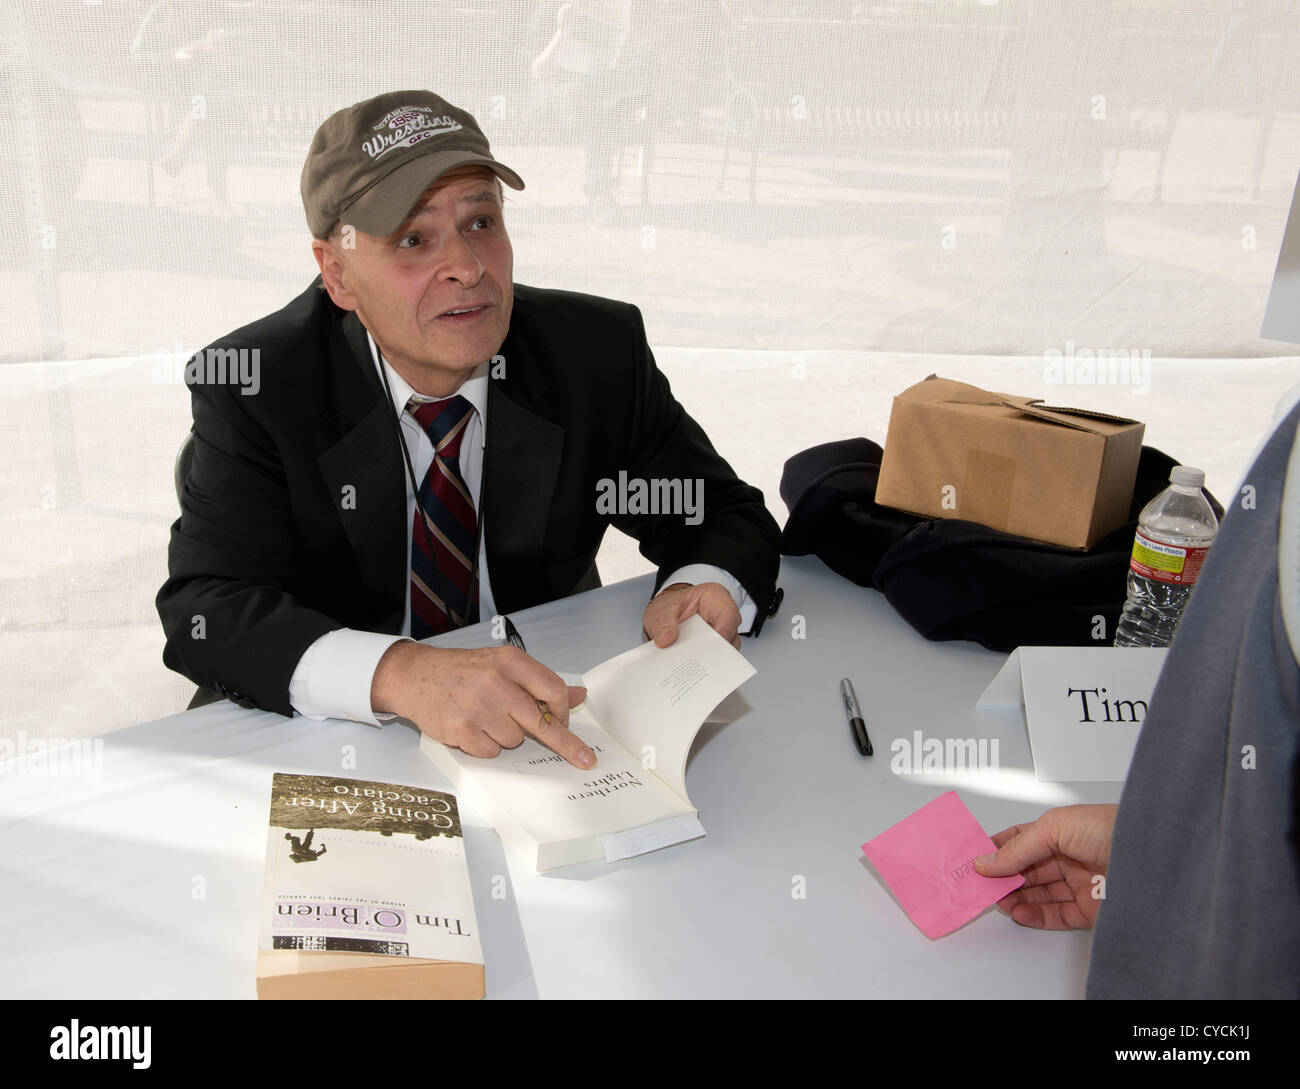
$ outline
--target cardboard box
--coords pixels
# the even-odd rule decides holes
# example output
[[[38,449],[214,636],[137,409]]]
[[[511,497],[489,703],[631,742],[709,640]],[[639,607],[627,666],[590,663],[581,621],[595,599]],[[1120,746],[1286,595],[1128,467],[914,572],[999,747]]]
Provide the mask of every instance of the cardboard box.
[[[966,519],[1018,536],[1080,549],[1088,548],[1128,520],[1145,424],[1101,413],[1043,406],[1041,400],[996,393],[932,375],[894,398],[876,494],[878,503],[919,515]]]

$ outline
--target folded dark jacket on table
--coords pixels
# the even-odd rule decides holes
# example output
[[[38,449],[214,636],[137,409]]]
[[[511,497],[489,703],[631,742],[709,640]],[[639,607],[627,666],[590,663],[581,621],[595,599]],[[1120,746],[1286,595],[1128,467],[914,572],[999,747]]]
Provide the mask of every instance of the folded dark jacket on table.
[[[873,501],[883,448],[864,437],[820,445],[798,453],[785,463],[779,492],[791,512],[782,536],[783,555],[815,554],[836,572],[859,585],[875,587],[919,633],[932,640],[968,639],[1004,653],[1022,645],[1110,645],[1125,599],[1128,567],[1140,509],[1168,485],[1170,468],[1179,463],[1155,448],[1143,446],[1128,521],[1085,552],[1005,534],[969,520],[924,518],[880,506]],[[1222,506],[1206,492],[1217,517],[1223,517]]]

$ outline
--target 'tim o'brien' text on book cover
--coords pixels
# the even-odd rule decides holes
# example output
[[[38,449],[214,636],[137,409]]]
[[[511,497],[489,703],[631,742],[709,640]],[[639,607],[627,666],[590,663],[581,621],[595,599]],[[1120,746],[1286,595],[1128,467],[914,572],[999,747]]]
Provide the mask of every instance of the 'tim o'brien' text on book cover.
[[[273,778],[260,925],[257,987],[259,998],[481,998],[485,994],[483,961],[458,810],[454,795],[429,789],[323,776],[276,773]]]

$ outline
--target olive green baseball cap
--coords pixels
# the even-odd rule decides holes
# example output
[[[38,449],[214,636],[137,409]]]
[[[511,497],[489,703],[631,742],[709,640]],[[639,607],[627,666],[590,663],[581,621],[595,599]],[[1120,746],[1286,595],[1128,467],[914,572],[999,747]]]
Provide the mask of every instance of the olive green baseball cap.
[[[307,221],[314,238],[325,238],[341,220],[368,234],[385,238],[400,227],[428,187],[441,175],[461,165],[482,164],[513,189],[522,190],[525,186],[518,174],[492,157],[489,143],[472,115],[428,91],[388,92],[334,113],[321,124],[313,138],[301,175],[301,193]]]

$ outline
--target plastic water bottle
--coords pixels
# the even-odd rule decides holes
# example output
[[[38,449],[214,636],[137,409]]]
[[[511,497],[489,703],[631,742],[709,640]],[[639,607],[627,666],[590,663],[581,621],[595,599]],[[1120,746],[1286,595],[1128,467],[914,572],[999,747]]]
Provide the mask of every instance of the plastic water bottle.
[[[1142,508],[1127,578],[1127,597],[1114,642],[1115,647],[1166,647],[1171,642],[1194,584],[1218,530],[1218,520],[1203,493],[1204,471],[1179,465],[1172,468],[1169,486]]]

